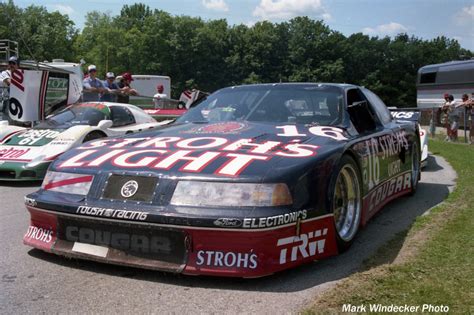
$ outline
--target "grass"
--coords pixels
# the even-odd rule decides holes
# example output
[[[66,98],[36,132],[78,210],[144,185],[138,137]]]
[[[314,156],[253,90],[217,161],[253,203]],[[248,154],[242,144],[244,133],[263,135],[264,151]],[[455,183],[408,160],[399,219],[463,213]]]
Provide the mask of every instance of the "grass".
[[[469,146],[443,142],[438,140],[429,142],[430,151],[446,158],[458,174],[457,186],[454,192],[449,195],[446,201],[431,211],[429,215],[420,217],[415,221],[410,230],[400,235],[395,236],[391,243],[404,242],[404,250],[406,245],[412,252],[404,262],[392,264],[376,264],[377,256],[383,256],[391,248],[390,244],[384,247],[363,267],[364,271],[356,273],[345,279],[316,299],[313,304],[302,312],[306,314],[325,313],[341,313],[343,304],[362,305],[376,304],[389,305],[419,305],[428,304],[449,306],[449,312],[455,314],[474,314],[474,146]]]

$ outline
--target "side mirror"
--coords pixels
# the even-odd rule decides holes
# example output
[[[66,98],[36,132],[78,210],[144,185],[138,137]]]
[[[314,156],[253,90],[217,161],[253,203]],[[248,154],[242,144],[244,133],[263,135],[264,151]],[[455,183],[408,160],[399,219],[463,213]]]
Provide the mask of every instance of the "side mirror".
[[[107,129],[111,127],[112,127],[113,123],[111,120],[102,120],[98,123],[98,127],[103,130],[103,129]]]

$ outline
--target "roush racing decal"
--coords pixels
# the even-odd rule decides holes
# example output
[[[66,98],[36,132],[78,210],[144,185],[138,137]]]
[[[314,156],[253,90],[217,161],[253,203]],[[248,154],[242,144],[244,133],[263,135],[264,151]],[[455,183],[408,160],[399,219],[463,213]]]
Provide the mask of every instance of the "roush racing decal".
[[[105,208],[85,206],[79,206],[76,211],[77,214],[81,214],[85,215],[112,218],[124,219],[128,220],[145,221],[148,216],[147,212],[128,210],[120,210]]]

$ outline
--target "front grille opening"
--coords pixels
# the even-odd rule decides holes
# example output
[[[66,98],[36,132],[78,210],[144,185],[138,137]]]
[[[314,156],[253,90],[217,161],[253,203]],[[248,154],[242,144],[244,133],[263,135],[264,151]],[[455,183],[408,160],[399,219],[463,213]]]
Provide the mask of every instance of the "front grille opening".
[[[7,178],[14,179],[16,176],[16,172],[11,170],[1,170],[0,173],[0,178]]]
[[[26,170],[21,172],[20,177],[36,177],[36,172],[31,170]]]

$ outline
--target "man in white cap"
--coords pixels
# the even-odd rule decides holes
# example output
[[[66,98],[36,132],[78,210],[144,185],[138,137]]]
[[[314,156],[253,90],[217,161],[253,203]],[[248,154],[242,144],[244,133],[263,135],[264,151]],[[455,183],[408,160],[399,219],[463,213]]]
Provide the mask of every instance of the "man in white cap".
[[[1,72],[0,75],[0,80],[3,84],[3,88],[0,89],[0,112],[4,111],[8,105],[9,97],[9,88],[11,84],[11,80],[12,74],[15,71],[19,69],[18,64],[18,60],[16,56],[9,57],[9,61],[7,70]]]
[[[104,86],[107,90],[107,92],[102,95],[101,100],[102,101],[112,102],[116,102],[117,97],[117,93],[121,93],[118,86],[115,82],[115,76],[113,72],[107,72],[106,76],[106,80],[103,82]]]
[[[96,77],[97,73],[96,66],[92,64],[88,66],[88,72],[89,76],[83,80],[83,101],[99,101],[103,93],[107,91],[103,84],[101,80]]]
[[[11,82],[11,75],[14,71],[18,69],[18,60],[16,56],[13,56],[9,58],[9,61],[7,70],[1,72],[0,76],[0,80],[2,81],[5,86],[10,86]]]

